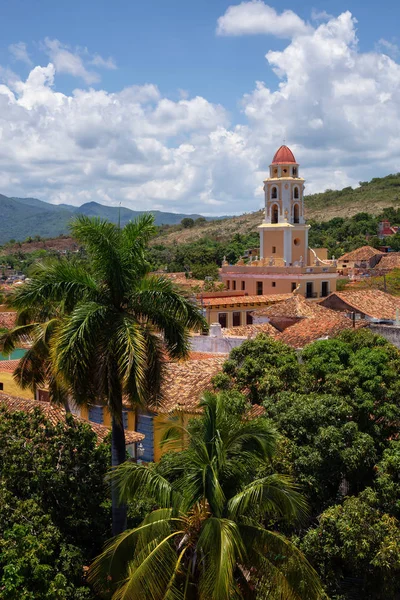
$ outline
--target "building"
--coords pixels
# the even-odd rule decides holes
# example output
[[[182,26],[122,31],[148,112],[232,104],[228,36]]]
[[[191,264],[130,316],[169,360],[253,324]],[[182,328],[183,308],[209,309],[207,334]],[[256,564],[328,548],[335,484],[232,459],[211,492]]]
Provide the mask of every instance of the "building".
[[[260,243],[260,256],[246,264],[242,258],[236,265],[230,265],[224,260],[221,272],[221,278],[227,290],[239,290],[251,297],[290,294],[295,290],[300,294],[310,299],[325,298],[336,289],[337,270],[335,262],[327,260],[327,249],[314,250],[308,247],[308,231],[310,226],[305,223],[304,202],[304,179],[299,176],[299,166],[291,150],[286,146],[281,146],[275,154],[270,167],[269,176],[264,182],[265,206],[265,215],[263,223],[259,225]]]
[[[344,313],[346,316],[373,322],[385,322],[394,323],[398,321],[400,316],[400,298],[396,297],[377,289],[360,289],[333,293],[321,302],[322,306]]]
[[[391,236],[397,233],[399,228],[398,226],[391,226],[390,222],[388,220],[384,220],[379,223],[378,228],[378,236],[380,239],[384,239],[386,237]]]
[[[351,269],[358,268],[363,269],[374,268],[379,262],[383,256],[382,252],[372,247],[367,245],[347,253],[337,259],[337,266],[340,270],[348,268]]]

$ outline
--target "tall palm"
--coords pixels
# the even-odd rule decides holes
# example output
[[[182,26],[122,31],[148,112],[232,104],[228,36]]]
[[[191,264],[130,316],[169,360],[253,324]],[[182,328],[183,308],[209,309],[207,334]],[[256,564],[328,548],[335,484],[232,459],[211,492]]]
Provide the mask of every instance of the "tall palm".
[[[87,252],[87,262],[62,261],[42,267],[29,282],[20,288],[13,298],[13,304],[20,311],[30,310],[38,312],[41,306],[59,303],[60,311],[56,326],[49,342],[49,354],[51,373],[58,382],[70,390],[77,404],[105,402],[112,416],[112,466],[120,465],[126,458],[123,418],[123,398],[135,405],[155,401],[159,393],[165,354],[173,358],[185,358],[189,349],[189,329],[203,327],[205,322],[197,308],[166,278],[151,275],[145,257],[146,245],[155,231],[153,216],[145,215],[121,229],[110,222],[79,216],[71,226],[72,235]],[[113,534],[124,531],[126,521],[126,507],[120,503],[113,489]]]
[[[204,415],[199,425],[184,432],[189,441],[189,448],[168,461],[167,472],[163,474],[159,467],[152,468],[128,462],[117,469],[115,475],[122,499],[127,500],[141,496],[153,498],[158,507],[146,517],[139,526],[112,539],[104,551],[91,566],[89,578],[99,591],[108,593],[115,600],[137,600],[227,600],[247,598],[290,599],[316,599],[324,596],[316,574],[298,549],[279,532],[268,530],[265,524],[272,519],[301,519],[306,513],[305,503],[290,478],[276,475],[257,478],[255,474],[275,452],[276,434],[266,420],[247,421],[228,408],[225,396],[208,394],[203,400]]]

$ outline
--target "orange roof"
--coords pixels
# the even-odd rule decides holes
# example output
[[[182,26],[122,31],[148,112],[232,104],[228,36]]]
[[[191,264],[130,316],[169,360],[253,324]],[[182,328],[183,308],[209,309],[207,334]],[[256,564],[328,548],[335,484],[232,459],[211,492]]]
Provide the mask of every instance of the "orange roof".
[[[352,261],[350,262],[357,261],[368,260],[377,254],[382,255],[382,252],[370,246],[367,245],[347,253],[341,256],[337,261]]]
[[[213,389],[212,382],[213,377],[220,371],[227,357],[225,354],[220,356],[201,360],[189,360],[182,362],[170,362],[166,364],[163,379],[160,404],[151,408],[154,412],[166,414],[177,411],[183,411],[193,413],[201,412],[198,406],[202,392]]]
[[[263,333],[270,336],[275,337],[279,334],[278,330],[272,325],[269,323],[263,323],[261,324],[256,324],[246,325],[224,329],[222,331],[224,336],[233,337],[239,337],[254,338],[257,334]]]
[[[302,348],[306,345],[322,338],[329,338],[334,336],[344,329],[350,329],[353,325],[352,320],[339,313],[330,310],[326,312],[332,313],[328,319],[327,315],[318,317],[305,318],[293,325],[285,329],[280,335],[278,339],[282,342],[287,344],[295,348]]]
[[[400,298],[396,297],[377,289],[360,289],[356,290],[349,290],[338,292],[334,292],[320,303],[329,306],[329,304],[335,297],[339,298],[342,302],[346,303],[350,310],[362,313],[372,318],[394,320],[396,319],[396,310],[400,310]]]
[[[306,299],[302,296],[296,294],[282,302],[267,307],[254,310],[252,314],[255,316],[265,316],[270,318],[277,317],[289,317],[293,318],[312,317],[320,315],[322,316],[327,309],[312,301]]]
[[[0,312],[0,328],[11,329],[15,326],[17,314],[16,312]]]
[[[385,269],[392,270],[390,269],[400,268],[400,252],[392,252],[383,254],[378,264],[377,269]]]
[[[29,414],[33,412],[35,408],[39,408],[47,419],[54,425],[65,420],[66,413],[64,408],[59,406],[53,405],[48,402],[38,401],[11,396],[0,392],[0,405],[12,412],[21,411]],[[103,425],[87,421],[75,415],[72,415],[77,422],[89,425],[96,435],[99,443],[103,442],[110,432],[110,428]],[[134,431],[125,431],[125,443],[130,444],[138,442],[144,439],[144,435]]]
[[[276,152],[273,158],[272,163],[273,164],[288,164],[292,163],[297,164],[294,155],[290,149],[285,145],[282,145]]]
[[[245,305],[252,304],[258,304],[273,303],[280,302],[290,297],[293,295],[288,293],[286,294],[263,295],[243,296],[235,296],[219,297],[207,298],[203,299],[203,305],[207,307],[208,306],[229,306],[245,304]]]
[[[13,359],[11,360],[1,360],[0,363],[0,372],[13,373],[14,371],[17,367],[19,363],[19,359]]]
[[[264,407],[260,405],[254,403],[246,414],[246,420],[248,419],[249,420],[254,419],[260,417],[264,415],[266,411]]]

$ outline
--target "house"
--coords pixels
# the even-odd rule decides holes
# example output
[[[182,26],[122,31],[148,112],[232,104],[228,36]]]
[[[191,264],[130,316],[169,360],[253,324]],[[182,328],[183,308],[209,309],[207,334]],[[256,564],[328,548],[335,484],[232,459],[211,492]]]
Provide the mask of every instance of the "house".
[[[337,269],[356,268],[374,268],[376,264],[380,261],[383,254],[382,252],[372,247],[367,245],[347,253],[337,259]]]
[[[53,405],[48,402],[41,402],[33,399],[31,400],[23,398],[11,396],[0,392],[0,405],[12,412],[21,411],[29,414],[39,408],[46,418],[54,425],[64,421],[66,417],[66,410],[62,407]],[[133,431],[126,432],[125,440],[128,450],[133,457],[135,454],[135,449],[136,445],[144,440],[144,435]],[[88,422],[91,428],[97,436],[98,443],[103,442],[110,432],[110,428],[98,423]],[[87,421],[79,416],[72,414],[74,420],[79,423],[87,423]]]
[[[388,272],[396,268],[400,268],[400,252],[390,252],[382,255],[377,267],[378,271],[383,273]]]
[[[247,295],[245,292],[235,291],[227,292],[203,293],[200,302],[205,314],[206,319],[209,325],[213,323],[220,323],[222,328],[229,328],[252,324],[252,312],[259,307],[265,307],[288,298],[291,294]]]
[[[296,349],[301,349],[308,344],[323,339],[328,339],[335,336],[343,330],[353,328],[354,324],[352,320],[344,315],[330,311],[322,315],[311,317],[306,317],[299,321],[295,324],[285,329],[280,335],[278,339],[282,342]]]
[[[399,228],[398,226],[391,226],[390,222],[388,220],[384,220],[379,223],[378,228],[378,236],[380,239],[384,239],[386,237],[393,235],[397,233]]]
[[[380,290],[374,289],[360,289],[333,293],[321,302],[321,305],[332,310],[341,312],[348,316],[374,322],[381,321],[395,322],[398,318],[400,314],[400,299]]]
[[[310,226],[306,224],[304,208],[304,180],[299,174],[299,166],[292,151],[284,144],[276,151],[269,169],[269,176],[264,181],[265,212],[263,221],[259,226],[260,245],[259,256],[251,257],[247,264],[242,258],[234,265],[223,262],[220,277],[227,290],[246,292],[250,297],[289,294],[297,289],[300,294],[311,299],[325,297],[336,289],[337,271],[335,262],[327,260],[327,249],[311,249],[308,245],[308,234]]]
[[[319,304],[309,300],[298,294],[294,294],[284,301],[268,307],[255,310],[252,314],[254,324],[269,323],[275,328],[280,331],[284,331],[288,327],[294,325],[305,318],[329,318],[331,312]]]

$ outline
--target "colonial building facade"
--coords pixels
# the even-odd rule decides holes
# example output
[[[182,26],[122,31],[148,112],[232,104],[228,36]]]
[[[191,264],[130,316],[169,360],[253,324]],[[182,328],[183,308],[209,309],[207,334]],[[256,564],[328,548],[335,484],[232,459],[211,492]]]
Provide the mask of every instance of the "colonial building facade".
[[[305,223],[304,200],[304,179],[300,177],[299,166],[291,150],[286,146],[281,146],[275,154],[269,169],[269,175],[264,182],[265,204],[265,219],[259,226],[260,240],[260,251],[258,256],[246,263],[242,259],[233,266],[224,261],[221,273],[221,278],[227,290],[238,291],[250,296],[260,296],[280,294],[298,293],[309,299],[320,299],[327,296],[336,290],[337,269],[334,261],[328,261],[326,249],[312,249],[308,247],[308,233],[310,226]]]

